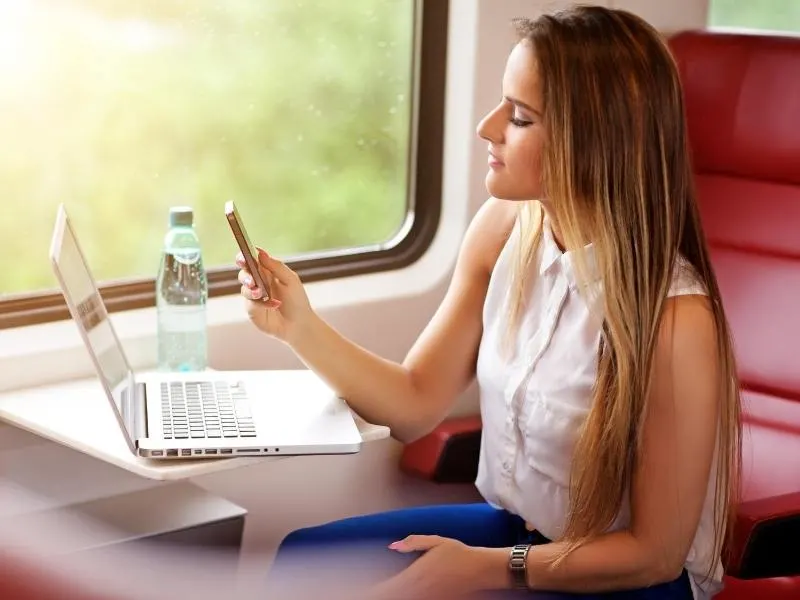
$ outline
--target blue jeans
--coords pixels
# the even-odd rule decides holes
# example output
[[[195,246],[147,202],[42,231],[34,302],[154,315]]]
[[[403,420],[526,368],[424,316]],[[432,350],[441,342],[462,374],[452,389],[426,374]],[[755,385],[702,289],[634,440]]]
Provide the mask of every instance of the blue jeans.
[[[311,578],[324,585],[325,580],[346,580],[352,583],[356,578],[368,585],[385,579],[405,568],[418,557],[420,553],[402,554],[388,549],[386,545],[412,534],[435,535],[456,539],[469,546],[492,547],[508,547],[522,543],[542,544],[549,541],[537,532],[528,532],[521,518],[506,511],[496,509],[485,503],[416,507],[350,518],[292,532],[282,541],[269,578],[278,577],[297,582]],[[533,592],[508,590],[489,592],[480,598],[500,599],[563,600],[574,598],[589,600],[692,600],[693,596],[686,570],[674,581],[643,589],[597,594],[577,594],[557,592]]]

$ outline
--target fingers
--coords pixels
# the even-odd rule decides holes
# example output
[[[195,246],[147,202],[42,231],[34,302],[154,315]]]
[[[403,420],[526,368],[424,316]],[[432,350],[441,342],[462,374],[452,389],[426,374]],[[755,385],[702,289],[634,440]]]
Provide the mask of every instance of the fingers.
[[[241,269],[238,273],[237,278],[239,282],[243,285],[251,288],[255,286],[254,280],[247,269]]]
[[[444,539],[439,536],[417,535],[411,535],[401,540],[390,544],[389,548],[403,553],[417,551],[425,551],[430,549],[443,543]]]
[[[257,285],[248,271],[244,269],[239,271],[237,278],[242,285],[242,294],[249,299],[260,299],[263,295],[263,291]],[[245,289],[249,293],[244,293]]]
[[[280,307],[282,303],[281,302],[281,301],[274,298],[269,298],[271,299],[265,300],[262,302],[262,306],[263,306],[270,309],[276,309]]]
[[[263,299],[263,305],[269,308],[276,308],[281,305],[281,301],[274,298],[264,298],[263,290],[259,288],[248,271],[244,269],[239,271],[237,278],[242,285],[240,291],[241,294],[250,300],[254,300]]]
[[[257,287],[251,287],[245,284],[243,284],[240,289],[240,292],[242,296],[249,300],[258,300],[262,298],[262,291]]]
[[[271,273],[276,278],[281,282],[286,284],[299,279],[296,273],[282,262],[270,256],[266,251],[259,247],[258,249],[258,254],[259,264]]]
[[[281,307],[282,302],[276,298],[262,299],[263,294],[259,288],[251,288],[243,284],[240,289],[240,294],[246,299],[257,303],[259,307],[269,309],[277,309]]]
[[[281,283],[286,284],[299,279],[296,273],[281,261],[272,257],[262,248],[258,247],[258,260],[260,267]],[[249,286],[253,284],[246,282],[246,278],[250,277],[249,281],[252,281],[248,266],[241,252],[235,256],[235,263],[241,270],[238,276],[240,283]]]

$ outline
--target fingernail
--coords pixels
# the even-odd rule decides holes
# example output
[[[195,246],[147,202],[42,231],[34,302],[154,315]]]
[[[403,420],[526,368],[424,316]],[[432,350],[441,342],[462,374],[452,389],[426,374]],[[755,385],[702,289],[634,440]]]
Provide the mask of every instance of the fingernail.
[[[252,285],[253,281],[251,277],[245,277],[244,282],[245,280],[245,285],[249,286]]]
[[[403,545],[401,541],[397,541],[390,544],[389,544],[388,548],[394,550],[402,549]]]

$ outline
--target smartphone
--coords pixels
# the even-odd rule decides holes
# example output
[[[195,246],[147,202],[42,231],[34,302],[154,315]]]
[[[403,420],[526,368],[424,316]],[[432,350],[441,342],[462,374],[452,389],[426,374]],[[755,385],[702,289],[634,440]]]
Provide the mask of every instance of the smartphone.
[[[243,256],[253,280],[262,292],[262,300],[269,300],[271,296],[269,284],[264,279],[258,266],[257,252],[250,239],[243,224],[242,220],[233,201],[226,201],[225,208],[225,212],[227,220]]]

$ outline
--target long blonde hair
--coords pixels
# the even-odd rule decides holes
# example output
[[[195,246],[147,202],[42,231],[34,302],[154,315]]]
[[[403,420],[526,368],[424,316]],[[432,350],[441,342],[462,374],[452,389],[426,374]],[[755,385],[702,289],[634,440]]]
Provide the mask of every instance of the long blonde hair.
[[[689,262],[707,291],[716,327],[720,375],[714,554],[721,553],[731,533],[731,513],[739,492],[741,430],[739,388],[730,334],[696,206],[682,95],[676,64],[658,31],[630,12],[599,7],[579,6],[533,19],[514,20],[520,39],[531,43],[543,89],[543,124],[547,133],[542,160],[542,189],[566,247],[575,248],[577,273],[584,283],[588,283],[586,258],[580,249],[588,238],[592,241],[596,267],[602,282],[602,335],[591,408],[576,447],[571,472],[570,510],[563,538],[568,544],[559,561],[587,540],[608,530],[619,512],[636,463],[647,406],[651,368],[667,295],[679,253]],[[510,328],[514,330],[524,309],[524,294],[541,236],[543,210],[537,201],[523,203],[518,223],[520,230],[510,312]]]

